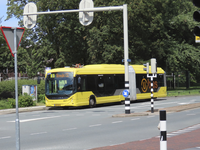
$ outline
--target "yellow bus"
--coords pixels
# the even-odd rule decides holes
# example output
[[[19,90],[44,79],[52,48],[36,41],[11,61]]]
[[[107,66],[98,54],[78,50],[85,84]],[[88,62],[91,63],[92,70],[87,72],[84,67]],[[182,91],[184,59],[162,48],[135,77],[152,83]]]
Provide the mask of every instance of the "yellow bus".
[[[58,106],[62,107],[71,106],[88,106],[93,107],[97,104],[117,102],[124,102],[125,98],[123,97],[122,93],[125,88],[124,71],[124,65],[112,64],[97,64],[95,65],[87,65],[80,68],[62,68],[52,69],[48,71],[45,76],[45,102],[47,107],[51,107]],[[143,71],[143,65],[129,65],[129,80],[130,100],[151,99],[151,94],[150,90],[151,88],[151,83],[145,71]],[[166,92],[166,78],[164,70],[158,67],[157,70],[157,78],[154,78],[153,86],[154,88],[154,97],[165,97],[167,93]],[[151,73],[151,66],[150,71]]]

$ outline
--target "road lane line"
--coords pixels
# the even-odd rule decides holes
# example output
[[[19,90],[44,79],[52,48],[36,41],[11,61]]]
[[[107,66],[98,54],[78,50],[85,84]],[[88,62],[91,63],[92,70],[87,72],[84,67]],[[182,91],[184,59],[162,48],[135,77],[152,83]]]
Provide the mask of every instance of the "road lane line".
[[[40,132],[36,133],[32,133],[29,135],[37,135],[46,134],[48,132]]]
[[[121,123],[123,121],[116,121],[111,123],[114,123],[112,124],[117,123]]]
[[[74,130],[78,128],[69,128],[67,129],[63,129],[63,131],[65,131]]]
[[[48,117],[38,118],[30,119],[20,120],[20,123],[25,122],[34,121],[48,119],[55,118],[62,117],[60,116],[51,116],[53,117]],[[6,121],[9,122],[16,122],[14,121]]]
[[[151,118],[156,116],[147,116],[147,118]]]
[[[3,139],[11,138],[11,136],[8,136],[4,137],[0,137],[0,140]]]
[[[76,114],[76,116],[84,116],[84,114]]]
[[[186,114],[189,115],[197,115],[195,114]]]
[[[101,114],[92,114],[92,116],[101,116]]]
[[[139,120],[141,118],[132,118],[134,119],[130,119],[133,120]]]
[[[97,124],[93,125],[88,126],[90,127],[93,127],[100,126],[103,124]]]

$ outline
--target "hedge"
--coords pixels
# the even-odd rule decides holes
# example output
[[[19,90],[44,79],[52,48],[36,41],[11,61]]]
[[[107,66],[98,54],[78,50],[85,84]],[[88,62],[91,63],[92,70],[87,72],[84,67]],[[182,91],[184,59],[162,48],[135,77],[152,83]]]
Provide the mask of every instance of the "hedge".
[[[15,96],[15,80],[6,80],[8,81],[4,81],[0,82],[0,99],[14,98]],[[22,85],[37,85],[37,91],[38,95],[43,94],[45,94],[45,81],[43,80],[41,80],[40,84],[37,84],[37,80],[30,79],[32,80],[18,80],[18,95],[22,95]]]

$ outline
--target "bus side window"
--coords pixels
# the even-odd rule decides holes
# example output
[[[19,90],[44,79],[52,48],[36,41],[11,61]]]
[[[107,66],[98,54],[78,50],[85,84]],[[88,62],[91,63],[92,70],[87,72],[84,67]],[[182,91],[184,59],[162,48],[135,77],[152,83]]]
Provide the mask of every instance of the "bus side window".
[[[77,85],[77,90],[80,91],[81,91],[81,77],[79,75]]]
[[[86,91],[86,79],[87,78],[83,77],[81,79],[81,89],[82,91]]]
[[[96,87],[95,82],[96,84],[95,80],[95,76],[91,75],[92,76],[87,76],[87,84],[86,82],[87,86],[87,90],[86,88],[87,91],[92,91],[96,90]]]
[[[115,75],[114,78],[115,88],[118,89],[123,89],[125,87],[124,76],[125,75]]]

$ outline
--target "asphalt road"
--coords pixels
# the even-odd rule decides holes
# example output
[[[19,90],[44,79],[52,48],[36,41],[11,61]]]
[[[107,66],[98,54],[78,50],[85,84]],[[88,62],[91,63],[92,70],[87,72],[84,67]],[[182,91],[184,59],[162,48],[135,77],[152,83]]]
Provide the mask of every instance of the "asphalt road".
[[[90,149],[100,147],[117,145],[135,141],[141,141],[155,137],[158,137],[160,133],[157,127],[159,121],[159,117],[157,113],[152,114],[148,116],[117,117],[111,117],[117,114],[123,114],[125,109],[124,105],[114,104],[108,104],[106,105],[100,105],[95,108],[82,107],[80,108],[72,108],[64,110],[62,109],[52,109],[19,113],[20,123],[20,145],[22,150],[63,150],[77,150]],[[179,112],[167,114],[167,130],[169,134],[179,130],[195,125],[200,124],[200,109],[198,108]],[[6,114],[7,112],[4,114],[0,115],[0,141],[1,149],[6,150],[11,150],[15,149],[15,114]],[[189,96],[187,97],[179,97],[158,99],[155,103],[155,109],[157,109],[194,103],[200,103],[200,96]],[[131,113],[138,113],[150,110],[150,101],[144,101],[142,102],[137,102],[131,103]]]

